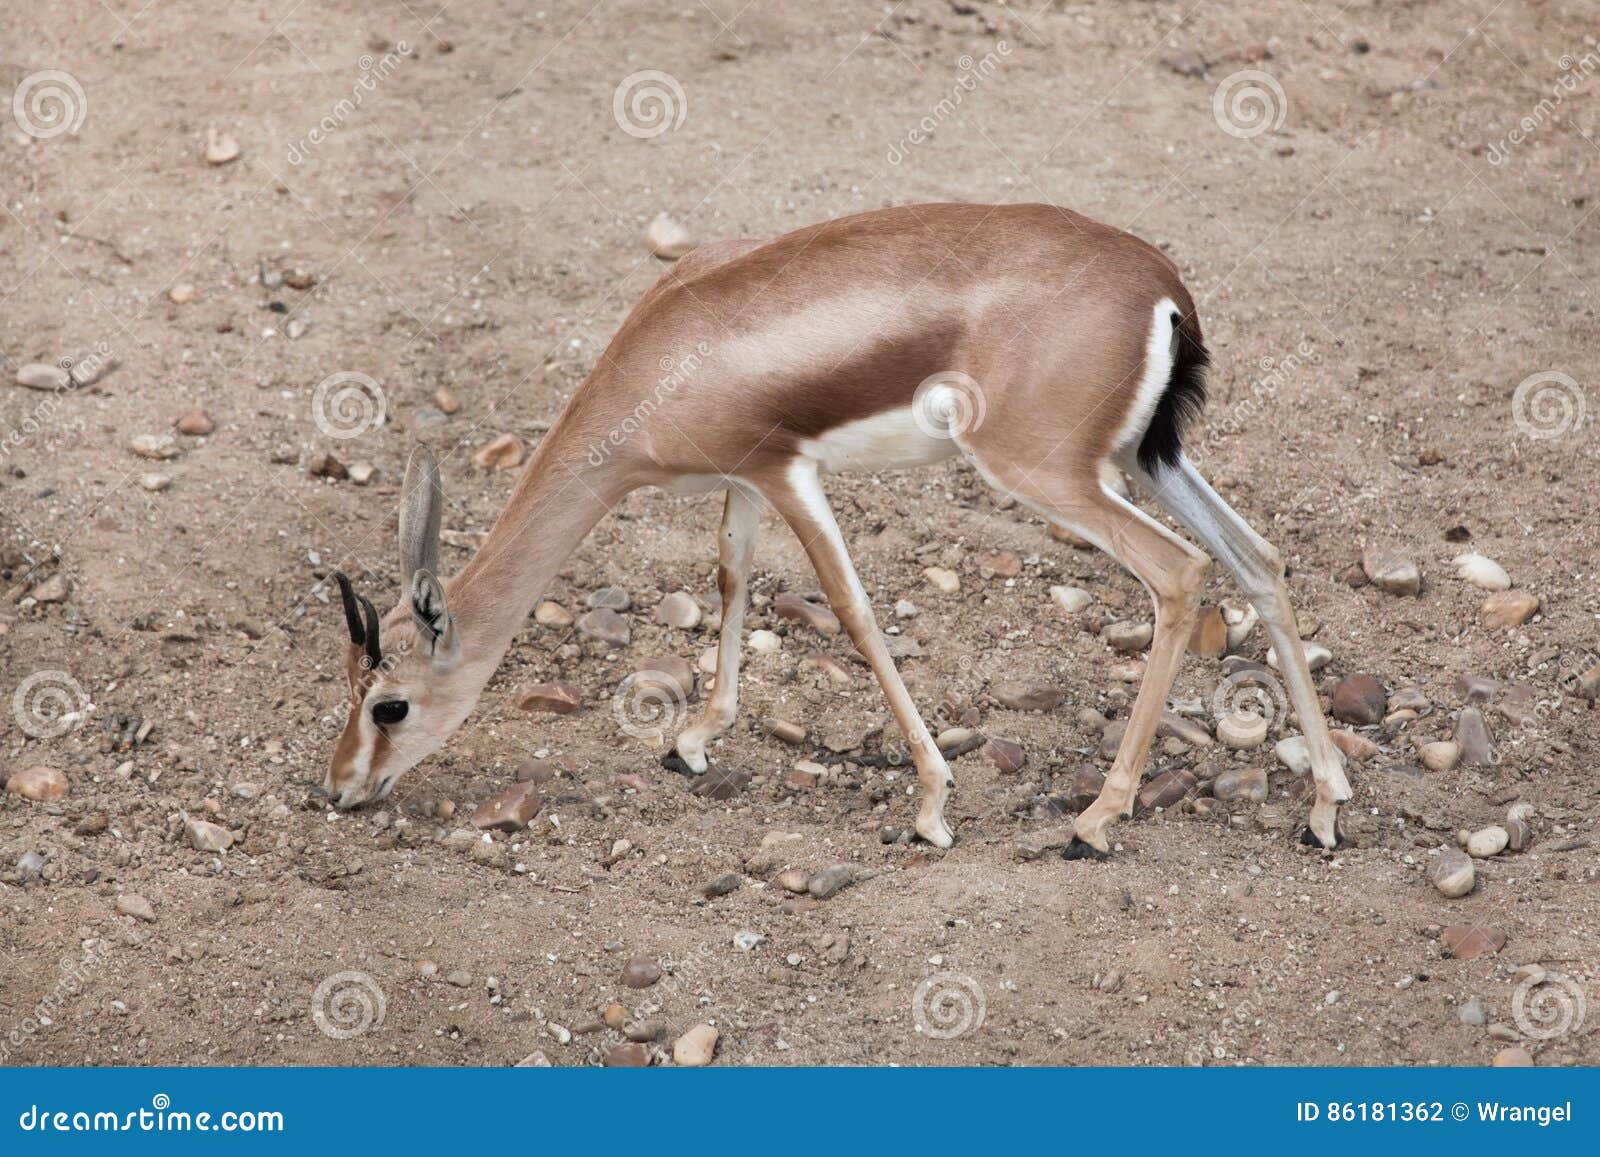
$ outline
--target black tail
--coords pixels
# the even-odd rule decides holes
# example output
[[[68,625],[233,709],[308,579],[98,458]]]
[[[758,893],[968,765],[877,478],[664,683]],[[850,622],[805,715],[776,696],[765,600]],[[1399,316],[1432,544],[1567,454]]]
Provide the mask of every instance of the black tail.
[[[1206,395],[1205,372],[1210,360],[1194,315],[1184,318],[1175,310],[1170,316],[1174,328],[1174,357],[1169,382],[1158,402],[1153,417],[1139,444],[1137,459],[1141,468],[1152,475],[1159,466],[1175,466],[1182,452],[1182,438],[1185,427],[1203,411]]]

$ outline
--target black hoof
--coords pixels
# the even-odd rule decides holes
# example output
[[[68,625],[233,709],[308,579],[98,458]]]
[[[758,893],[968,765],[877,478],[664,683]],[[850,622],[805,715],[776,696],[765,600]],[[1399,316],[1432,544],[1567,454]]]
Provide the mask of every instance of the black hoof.
[[[1110,859],[1110,853],[1101,851],[1082,839],[1075,836],[1062,852],[1062,858],[1067,861],[1082,860],[1104,861]]]
[[[1334,848],[1326,848],[1316,836],[1308,825],[1299,831],[1298,842],[1303,845],[1317,850],[1334,851],[1343,849],[1350,846],[1336,825]]]
[[[674,751],[671,751],[661,757],[660,764],[666,770],[693,777],[703,774],[692,769],[683,758]]]

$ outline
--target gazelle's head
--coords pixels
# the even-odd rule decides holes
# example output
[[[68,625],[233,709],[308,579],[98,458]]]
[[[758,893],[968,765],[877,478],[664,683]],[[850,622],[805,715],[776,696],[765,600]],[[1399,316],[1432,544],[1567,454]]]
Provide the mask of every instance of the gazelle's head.
[[[351,706],[323,787],[336,806],[343,809],[387,796],[403,773],[439,748],[469,714],[478,690],[462,672],[460,639],[437,576],[438,543],[443,496],[436,461],[424,446],[414,450],[406,474],[399,525],[401,572],[405,589],[402,603],[381,622],[371,600],[356,594],[345,574],[337,574],[349,636],[346,664]]]

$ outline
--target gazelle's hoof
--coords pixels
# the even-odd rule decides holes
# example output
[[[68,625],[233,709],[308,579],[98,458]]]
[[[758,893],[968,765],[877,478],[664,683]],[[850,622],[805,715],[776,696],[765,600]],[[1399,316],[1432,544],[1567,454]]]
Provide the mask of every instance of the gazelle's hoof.
[[[931,817],[919,817],[915,825],[917,835],[933,846],[943,849],[953,847],[954,837],[941,815]]]
[[[1334,850],[1344,844],[1338,827],[1339,807],[1337,803],[1325,803],[1317,802],[1312,808],[1307,827],[1301,832],[1300,841],[1307,846],[1330,850]]]
[[[1062,858],[1067,861],[1084,860],[1105,861],[1111,858],[1110,853],[1099,849],[1075,835],[1063,851]]]
[[[687,762],[674,751],[670,751],[661,757],[660,764],[664,769],[688,776],[696,776],[704,773],[704,767],[697,771]]]

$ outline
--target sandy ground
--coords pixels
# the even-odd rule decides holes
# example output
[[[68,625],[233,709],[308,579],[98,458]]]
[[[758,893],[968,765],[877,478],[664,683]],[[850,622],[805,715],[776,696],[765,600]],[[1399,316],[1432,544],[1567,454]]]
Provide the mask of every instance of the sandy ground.
[[[70,785],[60,799],[0,795],[0,1053],[8,1063],[428,1064],[597,1063],[625,1039],[597,1018],[608,1005],[664,1058],[685,1029],[715,1023],[718,1064],[1480,1064],[1517,1045],[1543,1065],[1599,1063],[1596,719],[1577,682],[1596,650],[1595,231],[1595,43],[1579,1],[1326,6],[1297,3],[568,3],[251,0],[200,5],[75,0],[0,13],[0,90],[19,97],[0,131],[0,779],[49,766]],[[447,571],[464,564],[516,477],[474,469],[471,455],[502,432],[537,441],[662,263],[644,247],[645,224],[667,211],[700,239],[764,235],[883,204],[949,200],[1058,202],[1138,233],[1171,253],[1197,296],[1215,360],[1212,403],[1193,456],[1288,560],[1303,631],[1333,655],[1318,685],[1366,672],[1421,706],[1360,730],[1379,750],[1353,765],[1345,851],[1299,847],[1304,783],[1263,748],[1237,755],[1160,740],[1150,769],[1270,771],[1265,804],[1192,798],[1121,825],[1113,862],[1064,862],[1055,854],[1077,768],[1106,764],[1084,708],[1124,717],[1132,694],[1098,628],[1150,615],[1141,587],[1106,558],[1062,544],[958,465],[830,485],[879,618],[921,649],[901,666],[930,720],[1020,742],[1028,763],[1007,773],[978,751],[955,762],[954,850],[890,842],[915,814],[902,771],[846,762],[814,788],[786,781],[799,752],[757,726],[773,714],[877,752],[887,707],[845,642],[774,617],[770,598],[816,587],[794,540],[769,518],[758,553],[752,625],[784,633],[777,654],[748,657],[742,718],[712,757],[755,778],[730,800],[695,797],[610,710],[613,688],[643,655],[698,656],[715,638],[655,621],[665,592],[712,593],[718,502],[638,493],[599,527],[547,595],[574,612],[608,583],[630,592],[632,643],[618,650],[530,621],[467,726],[376,811],[334,815],[314,795],[344,710],[343,622],[322,581],[343,567],[384,603],[395,597],[394,507],[408,446],[425,436],[445,454]],[[1459,831],[1503,821],[1512,805],[1531,804],[1531,848],[1480,861],[1472,894],[1446,900],[1425,873]],[[565,759],[531,828],[485,842],[465,819],[536,754]],[[1419,746],[1455,733],[1465,674],[1501,681],[1485,710],[1495,762],[1420,773]],[[1526,624],[1493,630],[1450,560],[1470,549],[1497,560],[1541,608]],[[329,438],[315,389],[333,373],[376,382],[386,420],[352,438]],[[1376,544],[1420,565],[1419,595],[1352,583],[1363,549]],[[796,912],[777,875],[855,864],[854,886]],[[569,718],[517,711],[519,689],[556,678],[578,685],[589,709]],[[1066,702],[1046,714],[1004,709],[988,689],[1017,677],[1056,685]],[[1205,722],[1224,667],[1194,655],[1173,694]],[[1470,961],[1447,956],[1439,930],[1461,924],[1504,932],[1504,947]],[[69,359],[87,383],[51,393],[12,384],[22,366]],[[185,816],[232,830],[223,854],[192,848]],[[375,468],[366,485],[314,473],[326,455]],[[666,974],[644,990],[620,982],[629,958],[656,960]],[[1095,603],[1074,617],[1051,603],[1051,585],[1083,586]],[[854,672],[841,687],[801,661],[820,649]],[[930,564],[960,573],[961,593],[941,596],[921,576]],[[979,555],[1003,550],[1023,561],[1018,578],[994,577]],[[621,101],[630,83],[662,93],[665,111]],[[173,432],[195,408],[215,424],[206,436]],[[461,401],[448,419],[426,412],[442,387]],[[732,872],[742,886],[707,900],[701,886]],[[1219,568],[1207,599],[1238,600]],[[1259,629],[1237,649],[1263,659]]]

